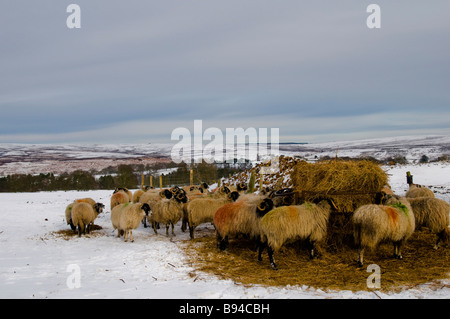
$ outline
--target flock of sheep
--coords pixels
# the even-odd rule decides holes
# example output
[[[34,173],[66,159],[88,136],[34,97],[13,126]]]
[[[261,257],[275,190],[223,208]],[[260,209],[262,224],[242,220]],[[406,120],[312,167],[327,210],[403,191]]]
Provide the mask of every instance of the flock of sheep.
[[[117,188],[111,196],[111,220],[113,228],[117,230],[117,237],[123,236],[125,241],[134,241],[132,231],[142,223],[147,227],[147,222],[152,225],[155,235],[159,228],[165,225],[167,237],[171,226],[171,235],[175,236],[174,227],[181,219],[183,232],[189,228],[190,238],[194,239],[194,231],[197,226],[204,223],[213,223],[216,230],[217,244],[220,250],[226,250],[230,236],[246,235],[258,241],[258,260],[262,261],[262,253],[266,247],[272,269],[278,270],[273,255],[287,242],[302,239],[307,241],[310,258],[316,257],[315,245],[326,238],[329,219],[333,205],[327,199],[314,203],[306,202],[300,205],[292,205],[292,199],[280,192],[262,190],[259,194],[248,194],[246,185],[241,183],[233,187],[222,186],[210,193],[207,184],[180,187],[176,186],[162,191],[146,188],[132,193],[125,188]],[[438,236],[434,248],[438,248],[440,242],[447,242],[450,234],[449,225],[449,214],[450,206],[446,201],[436,198],[431,190],[412,184],[404,197],[384,193],[378,204],[363,205],[356,209],[352,216],[353,234],[358,253],[358,264],[362,267],[365,248],[374,248],[382,241],[392,242],[394,246],[394,258],[402,259],[401,247],[417,228],[427,227]],[[98,214],[102,212],[104,205],[89,198],[75,200],[66,209],[66,221],[79,236],[88,231]]]

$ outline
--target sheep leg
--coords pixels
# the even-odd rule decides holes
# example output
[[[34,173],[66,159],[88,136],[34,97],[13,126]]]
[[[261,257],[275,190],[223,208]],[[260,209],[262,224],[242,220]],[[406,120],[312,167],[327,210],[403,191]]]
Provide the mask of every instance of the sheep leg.
[[[219,248],[222,252],[223,251],[227,248],[228,244],[228,236],[225,236],[225,237],[221,239],[219,246]]]
[[[258,261],[262,261],[262,253],[267,245],[265,242],[260,241],[258,247]]]
[[[144,228],[147,228],[147,222],[146,224],[147,217],[145,217],[142,219],[142,223],[144,226]]]
[[[157,231],[157,223],[153,222],[152,224],[154,232],[156,233],[154,234],[158,234]]]
[[[189,225],[189,230],[190,238],[193,239],[194,239],[194,234],[195,226],[193,225]]]
[[[315,250],[315,242],[313,241],[309,241],[308,247],[309,251],[310,259],[314,259],[316,257]]]
[[[132,229],[129,230],[130,238],[131,242],[134,242],[134,239],[132,233]]]
[[[402,255],[401,254],[401,246],[402,242],[400,241],[392,243],[394,244],[394,258],[399,259],[403,259]]]
[[[358,264],[361,268],[363,266],[364,250],[364,248],[360,247],[359,246],[358,253]]]
[[[169,236],[169,228],[170,224],[166,224],[166,236]]]
[[[441,241],[445,243],[444,244],[448,241],[448,235],[449,237],[448,230],[445,229],[443,230],[437,234],[438,237],[434,247],[432,248],[437,249],[438,249]]]
[[[270,263],[273,270],[278,270],[277,265],[276,267],[275,261],[273,255],[273,250],[271,246],[269,245],[267,245],[268,254]]]
[[[174,231],[174,225],[172,222],[171,224],[172,236],[176,236],[175,232]]]
[[[128,230],[124,230],[124,242],[127,242],[128,240]]]

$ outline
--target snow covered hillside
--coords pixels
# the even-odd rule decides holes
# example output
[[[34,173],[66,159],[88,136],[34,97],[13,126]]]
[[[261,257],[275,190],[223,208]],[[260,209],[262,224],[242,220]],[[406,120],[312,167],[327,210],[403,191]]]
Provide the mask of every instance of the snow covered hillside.
[[[188,262],[183,247],[189,239],[188,233],[181,233],[180,224],[176,225],[176,238],[167,238],[163,232],[155,236],[152,229],[141,226],[134,232],[135,243],[131,243],[115,237],[110,220],[109,200],[112,191],[60,192],[23,193],[0,193],[0,243],[0,298],[175,298],[179,299],[224,298],[443,298],[450,298],[450,278],[393,293],[365,291],[329,291],[307,286],[289,286],[283,287],[245,286],[196,271]],[[390,177],[390,183],[396,194],[403,195],[406,190],[406,171],[411,171],[417,184],[432,185],[437,197],[450,201],[450,163],[440,163],[385,167]],[[64,215],[65,208],[74,198],[91,197],[106,204],[105,212],[99,216],[95,223],[103,228],[88,236],[67,238],[61,230],[68,230]],[[210,224],[197,227],[199,231],[210,229]],[[79,287],[73,278],[79,273]]]

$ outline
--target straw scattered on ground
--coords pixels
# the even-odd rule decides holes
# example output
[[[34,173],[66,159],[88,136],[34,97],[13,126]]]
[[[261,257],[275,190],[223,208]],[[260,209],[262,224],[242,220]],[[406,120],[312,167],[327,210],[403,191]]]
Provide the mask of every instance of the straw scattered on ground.
[[[224,252],[220,252],[216,245],[216,240],[212,229],[210,233],[192,241],[186,241],[185,248],[190,262],[196,271],[211,274],[223,279],[230,279],[239,284],[248,285],[280,286],[295,285],[334,290],[349,290],[353,291],[370,290],[367,285],[367,279],[373,272],[367,272],[367,265],[376,264],[381,268],[381,291],[398,291],[425,283],[438,285],[442,285],[438,280],[450,278],[450,249],[448,245],[437,250],[432,249],[436,236],[426,230],[415,232],[402,251],[404,260],[392,259],[393,248],[391,244],[383,244],[374,251],[368,251],[365,255],[365,264],[362,268],[357,266],[357,251],[352,247],[345,245],[339,248],[324,242],[320,248],[320,257],[314,260],[310,260],[304,243],[296,243],[283,247],[275,256],[279,271],[271,270],[266,251],[263,253],[263,262],[258,262],[254,242],[243,238],[230,240],[229,248]]]

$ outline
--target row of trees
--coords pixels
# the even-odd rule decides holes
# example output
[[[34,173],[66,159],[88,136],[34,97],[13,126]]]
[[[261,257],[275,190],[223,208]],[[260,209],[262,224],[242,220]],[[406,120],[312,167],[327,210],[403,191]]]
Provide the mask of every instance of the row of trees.
[[[149,171],[143,171],[136,167],[129,165],[121,165],[114,169],[110,170],[115,173],[101,175],[99,176],[98,172],[77,170],[71,173],[64,173],[59,175],[55,175],[51,173],[35,175],[27,174],[15,174],[0,178],[0,192],[32,192],[45,191],[68,190],[78,190],[113,189],[116,187],[126,187],[132,189],[139,188],[141,184],[141,175],[145,174],[145,185],[149,185],[150,176],[153,176],[153,186],[159,187],[159,177],[158,170],[162,169],[161,167],[153,168]],[[205,182],[209,184],[216,182],[220,177],[226,177],[237,172],[242,171],[245,167],[219,167],[213,164],[203,163],[192,165],[187,165],[183,163],[178,165],[168,164],[165,168],[173,168],[163,175],[163,187],[167,187],[175,185],[189,185],[191,176],[191,169],[193,172],[193,181],[196,185],[201,182]]]

